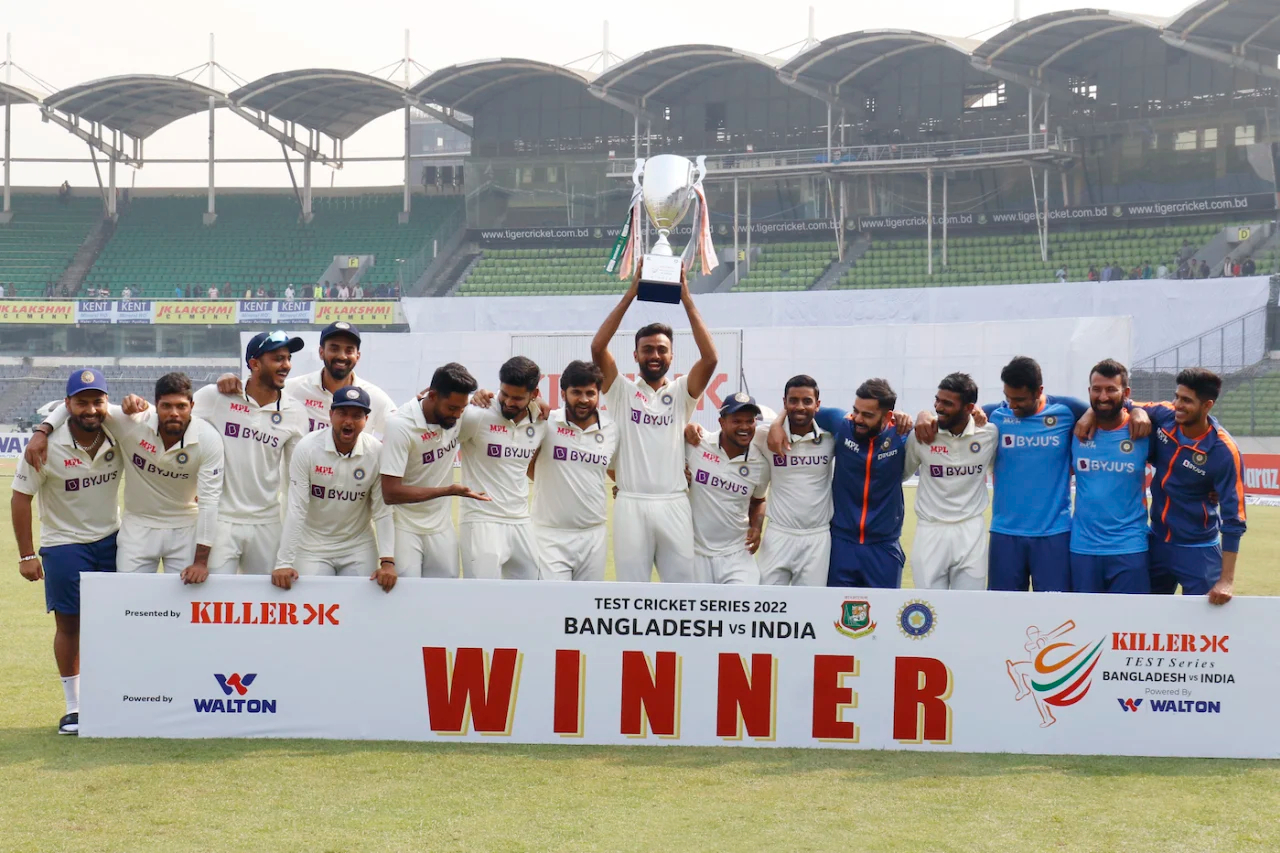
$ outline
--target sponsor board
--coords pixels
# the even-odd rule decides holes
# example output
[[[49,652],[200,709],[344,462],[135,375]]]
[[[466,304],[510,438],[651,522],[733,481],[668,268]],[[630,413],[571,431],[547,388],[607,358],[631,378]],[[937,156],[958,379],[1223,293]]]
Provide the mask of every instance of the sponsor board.
[[[1272,454],[1243,454],[1243,460],[1245,479],[1244,483],[1246,495],[1280,497],[1280,455]]]
[[[297,323],[311,323],[313,304],[311,300],[293,301],[282,300],[276,303],[276,315],[275,322],[284,324]]]
[[[397,303],[393,301],[322,301],[314,303],[314,324],[325,325],[338,321],[346,321],[359,325],[389,325],[396,322],[395,317]]]
[[[110,300],[86,300],[76,301],[75,322],[79,324],[109,324],[114,322],[114,303]]]
[[[1280,735],[1272,723],[1278,599],[1242,598],[1216,609],[1199,597],[1054,595],[984,592],[842,589],[403,579],[390,594],[361,579],[307,577],[286,593],[259,576],[215,577],[195,588],[167,575],[86,574],[82,580],[82,730],[84,737],[289,737],[507,743],[696,745],[1174,756],[1280,757]]]
[[[181,300],[183,301],[155,301],[153,322],[160,324],[234,325],[237,320],[237,302],[231,301]]]
[[[491,245],[508,245],[562,243],[567,244],[612,243],[622,231],[620,223],[604,226],[551,227],[519,229],[474,229],[468,231],[468,239]],[[805,234],[828,238],[836,231],[835,221],[829,219],[808,220],[753,220],[749,227],[744,219],[737,227],[738,233],[762,237],[772,235],[792,237]],[[734,226],[730,223],[715,223],[713,227],[713,234],[717,241],[727,238],[732,240]],[[692,224],[687,222],[672,229],[671,237],[688,239],[692,234]],[[601,264],[607,259],[607,251],[602,251]]]
[[[32,436],[31,432],[0,432],[0,458],[19,458],[23,453]]]
[[[237,308],[237,321],[242,324],[258,323],[267,324],[273,322],[273,314],[274,302],[269,300],[239,300]]]
[[[120,300],[115,303],[114,322],[122,324],[151,324],[153,315],[153,303],[149,300]]]
[[[64,324],[69,325],[76,323],[76,301],[36,300],[14,300],[0,300],[0,324]]]

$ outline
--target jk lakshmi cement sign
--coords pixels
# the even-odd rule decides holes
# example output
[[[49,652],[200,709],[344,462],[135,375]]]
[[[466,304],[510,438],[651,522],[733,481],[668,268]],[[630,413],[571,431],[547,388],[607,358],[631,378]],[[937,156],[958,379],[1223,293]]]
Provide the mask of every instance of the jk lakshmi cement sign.
[[[1274,723],[1280,599],[1241,598],[1220,609],[1195,598],[612,584],[404,580],[388,595],[366,579],[303,578],[289,593],[273,588],[265,577],[214,577],[201,587],[184,587],[175,576],[90,575],[82,579],[82,735],[92,737],[294,737],[519,743],[778,746],[939,751],[1258,757],[1280,757],[1280,736]]]

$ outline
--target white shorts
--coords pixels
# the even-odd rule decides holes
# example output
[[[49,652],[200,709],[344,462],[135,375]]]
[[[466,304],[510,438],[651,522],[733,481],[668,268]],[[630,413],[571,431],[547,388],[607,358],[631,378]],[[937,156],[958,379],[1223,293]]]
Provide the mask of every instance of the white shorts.
[[[918,521],[910,557],[915,588],[925,589],[952,589],[983,590],[987,589],[988,557],[988,542],[986,518],[979,516],[961,522],[945,523]]]
[[[440,530],[426,534],[396,528],[395,555],[397,574],[402,577],[459,578],[458,537],[452,525]]]
[[[806,532],[794,532],[771,524],[766,527],[760,547],[756,557],[760,572],[760,583],[767,585],[826,586],[830,559],[831,542],[829,530]]]
[[[744,550],[732,554],[712,556],[697,555],[694,562],[698,576],[697,581],[704,583],[759,585],[762,579],[754,557],[748,551]]]
[[[607,531],[604,525],[582,530],[570,530],[542,527],[535,524],[532,528],[540,579],[560,581],[603,581],[607,559]]]
[[[117,542],[117,573],[156,573],[163,562],[165,573],[180,573],[193,563],[196,548],[195,524],[178,528],[158,528],[149,526],[126,514],[122,519]]]
[[[352,548],[331,552],[311,552],[300,549],[295,554],[294,568],[300,576],[316,576],[371,577],[378,567],[378,557],[376,544],[371,539]]]
[[[614,507],[614,555],[617,580],[629,582],[650,582],[655,564],[662,582],[693,582],[697,580],[694,558],[692,513],[687,493],[665,496],[641,496],[619,493]]]
[[[269,575],[274,567],[282,533],[282,523],[278,521],[261,524],[256,524],[218,519],[217,531],[209,562],[209,574],[242,574]]]
[[[467,522],[460,525],[459,536],[461,548],[463,578],[536,580],[539,575],[530,522],[526,519],[515,523],[489,522]]]

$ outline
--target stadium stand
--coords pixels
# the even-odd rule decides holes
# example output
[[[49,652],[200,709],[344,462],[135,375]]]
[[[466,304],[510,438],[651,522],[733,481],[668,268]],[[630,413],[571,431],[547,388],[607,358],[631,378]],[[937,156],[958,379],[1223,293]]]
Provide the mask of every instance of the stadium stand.
[[[751,265],[748,275],[737,284],[734,291],[783,291],[806,290],[811,288],[837,257],[837,245],[833,242],[802,242],[798,243],[773,243],[761,244],[758,255]]]
[[[376,266],[365,273],[360,282],[366,290],[397,281],[397,259],[410,258],[426,246],[445,222],[459,210],[460,199],[447,197],[415,197],[410,222],[403,227],[395,223],[403,201],[399,195],[318,196],[313,200],[314,220],[309,224],[299,223],[297,200],[285,195],[225,195],[219,198],[217,224],[206,228],[200,219],[206,204],[204,197],[137,197],[122,211],[116,232],[85,279],[86,286],[118,295],[127,284],[136,296],[171,297],[176,286],[218,287],[222,296],[239,296],[249,287],[279,296],[290,282],[298,288],[315,284],[338,254],[373,254]]]
[[[1212,412],[1230,433],[1237,436],[1265,436],[1280,435],[1280,372],[1254,378],[1225,391]]]
[[[627,285],[616,276],[604,272],[607,250],[596,248],[485,249],[480,259],[457,288],[456,296],[510,296],[623,293]]]
[[[5,285],[7,297],[44,297],[47,285],[58,280],[95,224],[102,217],[102,201],[95,197],[72,197],[64,203],[53,195],[14,195],[11,200],[15,214],[12,222],[0,229],[0,284]]]
[[[4,385],[0,398],[0,423],[11,424],[26,422],[38,423],[41,419],[35,411],[49,402],[64,398],[68,368],[19,365],[0,365],[0,380]],[[154,398],[155,382],[159,377],[175,370],[186,372],[196,388],[215,382],[223,370],[205,370],[187,367],[158,365],[126,366],[95,364],[90,361],[84,365],[102,370],[111,390],[111,401],[118,404],[127,394],[135,394],[149,401]]]

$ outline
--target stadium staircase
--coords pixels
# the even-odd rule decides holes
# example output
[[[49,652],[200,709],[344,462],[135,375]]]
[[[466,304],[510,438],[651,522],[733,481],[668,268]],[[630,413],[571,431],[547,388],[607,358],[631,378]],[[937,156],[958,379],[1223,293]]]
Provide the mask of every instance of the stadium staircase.
[[[768,243],[759,245],[759,252],[753,260],[748,274],[739,281],[733,292],[782,291],[798,291],[810,289],[821,277],[837,258],[837,247],[834,241],[818,242]]]
[[[856,234],[849,239],[844,260],[834,262],[812,287],[813,290],[829,290],[841,280],[846,272],[854,266],[870,247],[871,239],[869,235],[863,234]]]
[[[114,232],[115,224],[111,219],[101,218],[85,238],[71,262],[56,283],[56,292],[63,294],[78,294],[89,271]]]
[[[102,200],[96,197],[73,197],[64,204],[54,195],[13,195],[12,200],[13,221],[0,226],[0,283],[4,283],[8,297],[39,297],[44,295],[48,284],[59,280],[96,224],[102,221]]]
[[[1269,372],[1235,383],[1228,382],[1227,386],[1212,412],[1227,430],[1235,436],[1280,436],[1280,372]]]

